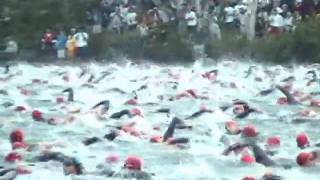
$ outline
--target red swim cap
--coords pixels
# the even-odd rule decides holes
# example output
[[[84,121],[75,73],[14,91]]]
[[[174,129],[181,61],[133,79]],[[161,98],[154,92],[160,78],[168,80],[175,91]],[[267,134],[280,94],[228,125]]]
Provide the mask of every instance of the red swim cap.
[[[281,105],[285,105],[288,104],[287,99],[286,97],[281,97],[277,99],[277,104]]]
[[[56,100],[57,103],[63,103],[64,102],[64,98],[62,97],[57,97]]]
[[[5,158],[6,161],[8,162],[12,162],[21,161],[22,160],[22,156],[16,152],[12,152],[8,154]]]
[[[33,119],[37,121],[41,121],[42,119],[42,113],[40,111],[36,110],[35,109],[32,113],[32,115]]]
[[[22,111],[26,111],[26,108],[23,106],[17,106],[15,109],[15,111],[22,112]]]
[[[257,180],[253,177],[251,176],[247,176],[242,179],[243,180]]]
[[[29,171],[31,170],[25,169],[22,167],[17,167],[16,172],[20,175],[26,174],[30,174],[33,172]]]
[[[12,144],[12,148],[13,150],[18,149],[22,149],[27,147],[27,145],[25,143],[21,142],[15,142]]]
[[[311,157],[312,159],[312,153],[302,152],[297,156],[296,160],[297,164],[301,166],[305,166],[309,160]]]
[[[158,143],[162,142],[162,137],[160,136],[153,136],[152,138],[151,136],[150,142],[154,143]]]
[[[135,99],[131,99],[127,101],[126,100],[125,104],[130,105],[137,105],[137,100]]]
[[[63,80],[69,82],[70,78],[69,80],[69,76],[65,75],[64,77],[63,75]]]
[[[228,121],[225,123],[225,128],[229,133],[234,134],[239,134],[240,132],[240,130],[236,121],[232,120]]]
[[[15,130],[10,133],[10,141],[11,143],[20,142],[22,143],[24,140],[24,135],[22,131],[18,129],[16,130]]]
[[[125,167],[129,169],[130,170],[141,170],[142,164],[142,162],[140,158],[139,157],[131,156],[127,158],[125,162]]]
[[[267,144],[270,146],[276,147],[274,146],[280,146],[280,138],[276,136],[272,136],[267,139]]]
[[[119,161],[119,156],[115,154],[112,154],[106,157],[106,162],[110,163],[114,163]]]
[[[248,155],[243,155],[241,159],[241,162],[248,164],[251,164],[256,162],[255,158],[253,156],[246,154]]]
[[[297,145],[299,148],[303,148],[309,145],[309,140],[306,134],[302,133],[300,134],[298,134],[296,138]]]
[[[136,115],[143,117],[141,110],[137,108],[133,108],[130,112],[131,115],[134,116],[138,116]]]
[[[257,135],[257,128],[256,130],[255,126],[251,125],[249,125],[243,128],[241,133],[243,137],[256,137]]]

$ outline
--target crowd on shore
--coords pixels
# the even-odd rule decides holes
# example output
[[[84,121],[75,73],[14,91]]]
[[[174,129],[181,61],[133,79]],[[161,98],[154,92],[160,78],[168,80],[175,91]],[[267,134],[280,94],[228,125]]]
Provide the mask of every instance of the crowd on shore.
[[[124,34],[130,32],[136,32],[141,39],[150,43],[152,39],[160,42],[164,45],[167,45],[168,34],[174,32],[184,36],[186,40],[193,42],[202,38],[202,40],[220,40],[225,32],[231,32],[232,36],[239,37],[248,37],[252,28],[252,21],[255,22],[252,38],[259,38],[266,37],[270,35],[280,35],[286,32],[292,32],[299,22],[312,17],[316,17],[320,12],[320,1],[314,0],[258,0],[256,5],[250,0],[228,0],[226,1],[218,0],[138,0],[131,1],[125,0],[102,0],[99,6],[90,8],[86,13],[87,17],[87,24],[83,25],[85,28],[72,28],[66,32],[58,30],[49,29],[43,35],[41,40],[42,44],[42,50],[49,49],[56,49],[58,59],[81,57],[82,58],[88,56],[88,50],[89,34],[98,34],[105,31],[116,34]],[[212,38],[203,38],[208,36]]]

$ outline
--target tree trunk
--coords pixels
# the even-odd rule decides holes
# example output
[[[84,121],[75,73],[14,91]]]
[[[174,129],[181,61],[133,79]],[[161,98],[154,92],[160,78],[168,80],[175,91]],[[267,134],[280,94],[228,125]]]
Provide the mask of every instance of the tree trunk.
[[[246,22],[247,24],[247,37],[249,40],[253,40],[255,37],[255,30],[256,18],[256,14],[257,10],[258,0],[251,0],[248,7],[248,13],[247,11],[248,15],[248,21]]]

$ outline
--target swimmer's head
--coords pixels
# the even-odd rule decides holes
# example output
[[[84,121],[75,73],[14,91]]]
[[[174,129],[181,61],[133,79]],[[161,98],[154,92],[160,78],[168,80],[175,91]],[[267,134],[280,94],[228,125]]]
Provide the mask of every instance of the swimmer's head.
[[[242,137],[256,137],[258,134],[256,127],[252,125],[247,125],[249,126],[244,127],[241,132]]]
[[[78,161],[74,159],[70,159],[70,160],[64,162],[63,165],[64,174],[67,175],[74,174],[79,175],[83,173],[83,169],[82,165]]]
[[[141,110],[137,108],[133,108],[130,112],[130,115],[134,116],[138,116],[143,117],[142,111]]]
[[[15,130],[10,133],[10,141],[11,143],[20,142],[24,142],[24,135],[22,131],[18,129],[16,130]]]
[[[248,154],[244,155],[241,157],[241,162],[242,162],[246,164],[251,164],[256,162],[255,158],[252,156]]]
[[[272,136],[267,139],[267,143],[268,147],[276,147],[280,146],[280,138],[276,136]]]
[[[38,111],[40,110],[35,110],[32,112],[32,116],[35,121],[42,121],[42,112]]]
[[[22,156],[16,152],[11,152],[5,157],[5,161],[12,163],[19,161],[21,161],[22,160]]]
[[[298,134],[296,138],[297,146],[300,148],[304,148],[309,146],[310,145],[308,136],[306,134],[302,133],[300,134]]]
[[[142,161],[139,157],[133,156],[131,156],[127,158],[125,162],[124,167],[130,170],[141,170],[142,168]]]
[[[313,153],[306,152],[302,152],[297,156],[296,160],[297,164],[301,166],[310,166],[314,165],[314,162],[313,162],[315,158],[313,154]]]

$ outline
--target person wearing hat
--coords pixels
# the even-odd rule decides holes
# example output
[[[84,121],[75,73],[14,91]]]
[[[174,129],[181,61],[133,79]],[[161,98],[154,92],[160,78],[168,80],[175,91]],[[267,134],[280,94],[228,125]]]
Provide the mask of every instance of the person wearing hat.
[[[304,167],[308,167],[315,166],[320,164],[320,150],[315,150],[317,151],[307,152],[303,152],[299,153],[296,159],[297,164],[300,166]]]
[[[128,156],[125,161],[123,167],[123,169],[119,172],[114,174],[112,177],[127,179],[131,179],[146,180],[151,180],[153,175],[142,170],[143,162],[141,158],[137,156]]]

